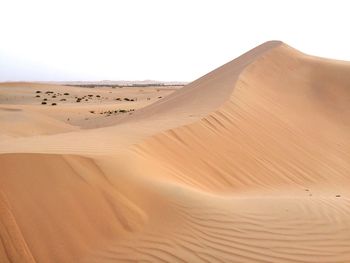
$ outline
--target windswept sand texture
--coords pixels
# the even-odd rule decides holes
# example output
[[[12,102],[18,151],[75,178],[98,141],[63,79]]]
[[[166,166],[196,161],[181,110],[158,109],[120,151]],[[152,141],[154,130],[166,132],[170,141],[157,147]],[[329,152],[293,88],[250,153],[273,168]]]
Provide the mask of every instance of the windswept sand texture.
[[[84,124],[84,118],[77,117],[73,124],[62,118],[63,113],[78,116],[91,106],[102,108],[113,108],[117,102],[107,101],[77,107],[69,104],[54,107],[15,103],[5,103],[7,94],[1,92],[0,119],[1,123],[0,148],[0,262],[316,262],[350,262],[350,63],[330,60],[305,55],[278,41],[270,41],[254,49],[177,91],[164,93],[164,97],[142,104],[131,114],[97,118],[88,125]],[[81,88],[55,86],[62,92]]]

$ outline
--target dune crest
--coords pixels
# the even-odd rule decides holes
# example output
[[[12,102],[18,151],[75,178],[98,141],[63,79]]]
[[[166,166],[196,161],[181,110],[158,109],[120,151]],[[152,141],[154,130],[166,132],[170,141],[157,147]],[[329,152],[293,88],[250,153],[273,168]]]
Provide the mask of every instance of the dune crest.
[[[151,158],[160,158],[157,163],[171,165],[175,176],[182,174],[194,180],[198,176],[198,186],[207,184],[206,191],[214,187],[212,179],[220,186],[217,190],[221,192],[223,188],[256,187],[262,186],[271,187],[275,184],[295,184],[301,187],[306,184],[323,183],[328,184],[333,182],[342,185],[343,181],[347,181],[350,167],[346,161],[349,156],[343,154],[350,149],[346,107],[345,101],[350,95],[350,90],[346,87],[350,81],[350,64],[337,62],[326,62],[321,59],[315,59],[302,54],[285,45],[281,45],[257,59],[241,73],[229,98],[220,108],[194,123],[172,129],[148,139],[138,146],[142,151],[147,151]],[[324,176],[322,173],[332,176]]]
[[[271,41],[261,45],[166,97],[121,119],[113,126],[87,130],[75,129],[56,134],[16,138],[0,137],[0,164],[2,168],[0,175],[0,233],[2,238],[0,258],[3,262],[277,262],[350,262],[350,197],[348,191],[350,184],[350,138],[349,107],[350,63],[319,58],[304,54],[279,41]]]

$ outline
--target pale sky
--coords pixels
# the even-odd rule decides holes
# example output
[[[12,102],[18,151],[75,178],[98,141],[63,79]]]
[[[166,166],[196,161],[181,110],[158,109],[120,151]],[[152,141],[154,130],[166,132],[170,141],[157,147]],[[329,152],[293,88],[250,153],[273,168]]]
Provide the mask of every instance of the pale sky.
[[[305,53],[350,61],[350,1],[334,0],[330,1],[314,0],[244,0],[238,1],[210,0],[176,0],[172,1],[160,0],[109,0],[0,0],[0,81],[33,80],[47,81],[52,80],[142,80],[191,81],[222,65],[254,47],[268,40],[281,40]]]

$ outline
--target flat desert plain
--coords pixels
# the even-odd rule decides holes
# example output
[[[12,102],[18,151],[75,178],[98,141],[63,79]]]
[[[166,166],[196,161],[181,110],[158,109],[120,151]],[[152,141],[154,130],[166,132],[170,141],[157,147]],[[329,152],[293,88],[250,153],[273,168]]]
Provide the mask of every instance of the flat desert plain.
[[[306,55],[279,41],[270,41],[259,46],[182,88],[136,87],[113,88],[109,87],[90,88],[31,83],[1,83],[0,90],[0,262],[172,262],[315,262],[350,262],[350,63]]]

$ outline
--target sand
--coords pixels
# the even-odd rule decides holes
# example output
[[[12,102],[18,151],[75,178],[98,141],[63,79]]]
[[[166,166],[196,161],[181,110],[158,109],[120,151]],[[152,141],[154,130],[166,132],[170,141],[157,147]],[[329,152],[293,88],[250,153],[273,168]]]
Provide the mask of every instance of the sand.
[[[158,90],[154,88],[92,89],[43,84],[16,83],[0,85],[0,216],[0,262],[316,262],[350,262],[350,115],[350,63],[320,58],[304,54],[279,41],[269,41],[178,90]],[[69,100],[53,105],[41,105],[36,95],[38,89],[43,93],[51,89],[57,94],[71,93]],[[104,99],[92,99],[75,103],[75,96],[95,95],[99,93]],[[138,97],[135,101],[115,101],[116,97]],[[120,113],[118,109],[135,110]],[[107,113],[117,108],[117,113]]]

